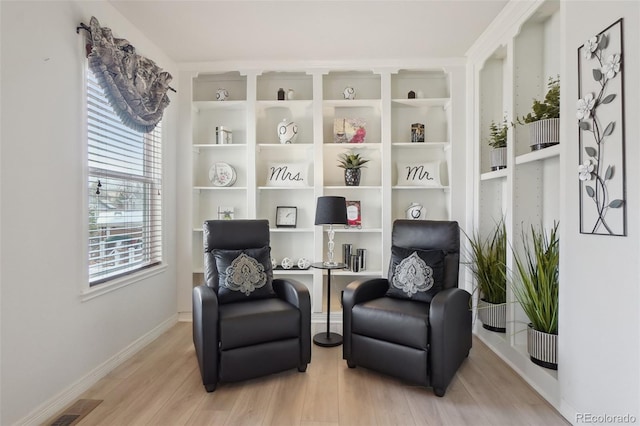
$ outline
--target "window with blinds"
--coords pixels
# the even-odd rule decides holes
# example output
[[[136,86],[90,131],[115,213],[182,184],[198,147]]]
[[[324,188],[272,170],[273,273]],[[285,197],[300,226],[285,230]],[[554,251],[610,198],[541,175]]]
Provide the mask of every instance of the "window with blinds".
[[[88,210],[89,220],[88,263],[90,287],[160,263],[162,258],[161,189],[161,123],[150,133],[141,133],[124,126],[110,105],[92,71],[87,66],[87,101],[88,129],[87,135],[88,147]]]

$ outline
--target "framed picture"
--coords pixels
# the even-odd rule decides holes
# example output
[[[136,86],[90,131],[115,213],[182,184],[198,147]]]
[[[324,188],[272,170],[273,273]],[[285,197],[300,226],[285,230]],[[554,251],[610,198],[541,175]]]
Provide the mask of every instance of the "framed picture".
[[[218,209],[218,220],[233,220],[234,218],[234,209],[233,207],[229,207],[219,206]]]
[[[365,127],[366,121],[362,118],[336,118],[334,121],[334,143],[365,143],[366,130]]]
[[[420,143],[425,142],[425,125],[421,123],[413,123],[411,126],[411,142],[414,143]]]
[[[360,201],[346,201],[347,209],[347,223],[349,227],[356,227],[361,228],[362,225],[361,220],[361,205]]]
[[[276,227],[281,228],[295,228],[297,224],[297,207],[293,206],[277,206],[276,211]]]

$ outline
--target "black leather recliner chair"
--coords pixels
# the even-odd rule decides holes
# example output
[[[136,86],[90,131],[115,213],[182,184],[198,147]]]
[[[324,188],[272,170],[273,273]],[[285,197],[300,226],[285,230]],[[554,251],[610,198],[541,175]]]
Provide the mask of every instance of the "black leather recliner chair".
[[[208,392],[214,391],[219,381],[227,382],[238,381],[261,376],[297,367],[299,371],[305,372],[311,357],[311,311],[309,291],[305,285],[295,280],[272,279],[269,225],[267,220],[211,220],[204,223],[204,247],[205,285],[194,287],[193,292],[193,339],[204,386]]]
[[[343,356],[349,367],[362,366],[423,386],[431,386],[436,396],[443,396],[458,368],[469,353],[472,343],[472,316],[470,308],[470,293],[458,287],[460,234],[458,223],[452,221],[398,220],[393,223],[392,242],[392,255],[388,279],[383,278],[355,281],[346,286],[343,296],[343,325],[344,329]],[[433,286],[426,291],[423,281],[429,281]],[[421,267],[425,264],[432,269]]]

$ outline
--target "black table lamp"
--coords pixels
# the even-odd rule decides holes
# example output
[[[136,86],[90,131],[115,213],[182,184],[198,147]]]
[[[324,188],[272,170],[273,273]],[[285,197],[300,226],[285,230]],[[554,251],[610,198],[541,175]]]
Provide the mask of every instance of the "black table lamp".
[[[347,225],[347,218],[346,201],[345,197],[333,196],[323,196],[317,198],[317,203],[315,221],[315,225],[329,225],[328,236],[328,260],[323,264],[327,266],[335,266],[338,264],[334,260],[334,241],[333,243],[334,234],[333,225],[338,224]]]

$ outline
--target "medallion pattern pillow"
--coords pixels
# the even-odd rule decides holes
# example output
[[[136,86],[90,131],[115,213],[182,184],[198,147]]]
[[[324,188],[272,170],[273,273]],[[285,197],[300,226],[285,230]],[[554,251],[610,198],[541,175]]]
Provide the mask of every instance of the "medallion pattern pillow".
[[[390,285],[386,296],[425,302],[430,302],[433,296],[443,288],[444,270],[444,252],[440,250],[423,250],[402,248],[394,246],[392,250],[392,256],[388,279]]]
[[[233,291],[239,291],[248,296],[255,290],[264,286],[267,281],[267,277],[263,265],[259,264],[255,259],[243,253],[233,260],[230,266],[227,267],[225,271],[226,277],[224,286]]]
[[[212,251],[215,258],[218,272],[218,299],[221,304],[247,300],[266,298],[275,296],[272,286],[273,274],[269,246],[258,249],[232,250],[216,249]]]

